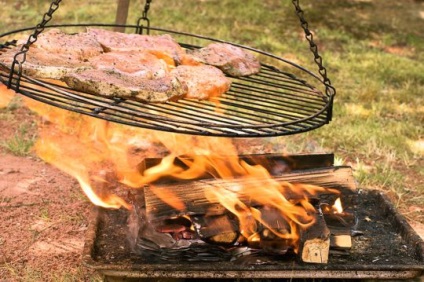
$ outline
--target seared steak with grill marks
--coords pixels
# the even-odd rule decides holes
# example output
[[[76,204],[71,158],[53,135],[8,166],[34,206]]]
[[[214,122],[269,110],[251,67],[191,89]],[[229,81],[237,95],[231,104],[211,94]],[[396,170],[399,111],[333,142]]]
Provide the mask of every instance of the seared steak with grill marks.
[[[203,100],[219,96],[225,92],[229,89],[231,84],[231,80],[226,77],[220,70],[212,66],[205,65],[191,66],[185,65],[181,65],[171,71],[171,74],[175,75],[180,81],[184,81],[187,85],[188,90],[185,98]]]
[[[147,78],[140,75],[136,76],[115,71],[108,69],[91,69],[75,73],[71,73],[64,77],[64,81],[72,88],[74,89],[107,97],[117,97],[151,103],[162,102],[179,99],[188,92],[185,84],[180,82],[176,77],[170,75],[155,79]]]
[[[230,44],[222,43],[213,43],[201,49],[191,51],[187,58],[183,61],[195,61],[218,67],[225,73],[236,77],[252,75],[260,71],[260,62],[256,57],[239,47]]]

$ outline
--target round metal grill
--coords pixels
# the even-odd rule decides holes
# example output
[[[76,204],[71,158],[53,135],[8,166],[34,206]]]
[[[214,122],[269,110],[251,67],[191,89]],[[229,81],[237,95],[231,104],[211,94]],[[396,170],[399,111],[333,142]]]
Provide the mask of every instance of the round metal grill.
[[[118,98],[106,98],[78,91],[59,85],[12,72],[11,66],[0,65],[0,80],[19,93],[36,100],[61,108],[118,123],[150,129],[196,135],[238,137],[261,137],[286,135],[304,132],[317,128],[329,122],[331,118],[333,95],[321,91],[325,86],[319,77],[307,70],[287,60],[246,46],[230,43],[254,53],[262,60],[262,69],[258,74],[239,78],[231,77],[232,83],[231,89],[221,96],[209,101],[202,101],[183,99],[175,102],[157,103],[144,103]],[[172,34],[185,49],[201,48],[211,42],[227,42],[197,35],[150,27],[150,32]],[[82,25],[52,25],[45,28],[87,27],[92,26],[113,27],[117,25],[93,24]],[[32,29],[24,29],[5,33],[1,38],[7,35],[22,39],[22,33]],[[2,49],[14,44],[10,41],[0,45],[0,57]],[[127,25],[125,27],[137,30],[138,26]]]

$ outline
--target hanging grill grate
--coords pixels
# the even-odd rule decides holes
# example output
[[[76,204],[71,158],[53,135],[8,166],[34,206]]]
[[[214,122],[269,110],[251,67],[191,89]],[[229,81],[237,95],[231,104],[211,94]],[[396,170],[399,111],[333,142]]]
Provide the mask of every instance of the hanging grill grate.
[[[261,137],[286,135],[304,132],[320,127],[331,120],[333,99],[335,91],[326,75],[326,70],[322,65],[322,61],[297,1],[294,1],[301,22],[323,79],[304,68],[277,56],[248,47],[198,35],[151,27],[147,16],[148,6],[151,1],[147,1],[143,16],[136,25],[125,25],[126,28],[133,29],[135,33],[141,33],[146,27],[141,25],[142,21],[146,24],[148,33],[171,34],[177,38],[183,48],[194,49],[202,47],[211,42],[225,42],[245,49],[263,59],[261,70],[258,74],[246,77],[231,77],[232,83],[230,90],[221,96],[209,101],[202,101],[183,99],[175,102],[157,103],[145,103],[119,98],[108,98],[74,90],[64,86],[23,75],[22,69],[29,46],[36,41],[37,36],[46,28],[88,27],[97,26],[108,28],[118,26],[105,24],[52,25],[45,26],[61,1],[55,1],[41,24],[34,28],[21,29],[3,34],[0,38],[12,35],[20,38],[24,32],[34,30],[28,41],[18,53],[11,67],[0,63],[0,80],[18,93],[41,102],[72,111],[110,121],[143,128],[195,135],[238,137]],[[10,41],[0,45],[0,56],[3,51],[16,43],[16,41]],[[296,75],[282,68],[275,67],[283,64],[295,70]],[[23,60],[18,61],[17,57],[23,53]],[[195,41],[196,45],[185,43]]]

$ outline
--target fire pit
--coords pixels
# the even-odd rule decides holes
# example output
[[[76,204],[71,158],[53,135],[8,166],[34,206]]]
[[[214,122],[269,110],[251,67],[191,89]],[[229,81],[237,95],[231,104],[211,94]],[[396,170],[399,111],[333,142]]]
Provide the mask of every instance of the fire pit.
[[[163,256],[155,256],[154,251],[138,253],[130,243],[128,221],[131,225],[130,214],[127,210],[112,210],[95,208],[91,216],[91,226],[87,235],[84,253],[84,260],[87,265],[110,277],[122,277],[215,278],[346,278],[405,279],[418,277],[424,269],[424,243],[381,192],[370,190],[354,190],[348,172],[338,187],[342,193],[342,199],[348,211],[355,215],[355,222],[349,229],[349,235],[352,239],[352,248],[331,247],[327,264],[316,264],[306,263],[294,255],[269,255],[244,247],[232,249],[230,253],[217,250],[208,252],[207,248],[193,251],[189,254],[176,250],[162,250]],[[308,156],[285,158],[296,161],[297,172],[304,170],[302,165],[307,165]],[[313,182],[334,186],[334,180],[328,181],[328,177],[322,177],[317,180],[309,180],[308,183]],[[320,155],[308,158],[312,160],[321,157],[327,161],[331,155]],[[330,227],[332,236],[337,235],[337,228]],[[332,173],[343,168],[330,166]]]

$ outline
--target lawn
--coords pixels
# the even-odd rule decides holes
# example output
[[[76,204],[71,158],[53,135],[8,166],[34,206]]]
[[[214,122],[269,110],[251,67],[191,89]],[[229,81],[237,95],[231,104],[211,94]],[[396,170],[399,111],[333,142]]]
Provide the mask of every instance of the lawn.
[[[338,163],[352,166],[360,187],[385,190],[407,218],[412,222],[424,223],[424,94],[424,2],[409,0],[400,1],[390,0],[326,0],[320,1],[306,0],[300,1],[328,71],[328,75],[337,92],[334,103],[333,119],[330,124],[304,134],[273,138],[270,142],[284,145],[284,149],[289,153],[312,152],[334,152]],[[264,0],[240,1],[220,0],[184,1],[153,1],[149,14],[151,25],[209,36],[250,46],[292,60],[313,71],[317,70],[290,1]],[[94,22],[111,24],[114,20],[117,1],[99,1],[65,0],[53,17],[52,24]],[[49,6],[49,1],[22,1],[0,0],[0,34],[13,29],[35,25]],[[0,140],[3,150],[15,151],[19,154],[25,154],[35,137],[27,133],[29,125],[20,128],[15,139]],[[135,23],[142,10],[140,2],[132,0],[128,23]],[[20,105],[1,110],[0,117],[13,119],[13,111]],[[24,151],[11,148],[12,146],[24,147]]]

